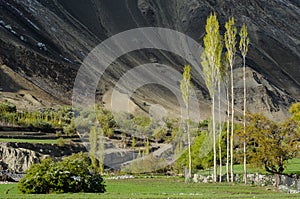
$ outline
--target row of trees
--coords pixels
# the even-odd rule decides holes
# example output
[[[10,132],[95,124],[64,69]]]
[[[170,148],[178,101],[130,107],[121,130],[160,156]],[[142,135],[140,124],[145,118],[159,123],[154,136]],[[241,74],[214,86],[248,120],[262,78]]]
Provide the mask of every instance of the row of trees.
[[[244,182],[247,183],[247,162],[257,168],[263,168],[268,172],[275,174],[282,174],[284,170],[288,160],[298,156],[299,154],[300,120],[300,103],[296,103],[292,105],[290,111],[292,117],[283,122],[277,123],[269,120],[261,114],[246,114],[246,79],[245,75],[246,71],[246,57],[248,50],[249,40],[246,24],[242,26],[239,34],[240,38],[239,47],[240,53],[243,59],[243,84],[244,88],[243,105],[243,124],[235,123],[234,118],[234,89],[233,68],[235,63],[236,49],[237,42],[236,41],[237,29],[234,25],[234,18],[229,18],[225,25],[226,32],[223,40],[219,30],[219,23],[215,14],[211,14],[207,19],[206,30],[206,34],[204,38],[204,51],[201,55],[204,79],[210,94],[212,102],[211,113],[212,111],[212,122],[213,154],[209,153],[207,157],[199,159],[199,151],[203,147],[199,147],[204,141],[203,134],[198,135],[193,145],[189,142],[187,156],[183,157],[188,160],[189,171],[187,176],[191,178],[192,158],[196,163],[195,167],[199,167],[203,168],[210,165],[209,161],[213,161],[213,182],[217,182],[217,158],[219,159],[220,173],[220,181],[221,183],[223,161],[224,153],[222,153],[224,146],[222,124],[225,122],[221,120],[221,97],[221,82],[225,82],[227,97],[227,116],[226,141],[226,171],[227,181],[234,181],[233,163],[238,161],[244,165]],[[187,112],[187,116],[186,123],[189,128],[189,99],[191,92],[193,86],[191,82],[190,66],[184,66],[183,78],[181,84],[182,98],[185,103]],[[235,134],[240,143],[234,143],[234,138]],[[216,125],[216,110],[218,110],[218,122]],[[234,153],[234,145],[239,145],[236,152]],[[219,154],[217,156],[217,136],[218,138],[218,150]],[[230,159],[230,176],[229,173],[229,157]],[[183,162],[181,157],[178,162]],[[218,107],[215,105],[218,99]],[[230,86],[231,94],[229,94],[229,88]],[[239,156],[234,159],[235,154]]]
[[[229,18],[225,25],[226,30],[224,40],[222,37],[219,30],[219,23],[216,14],[211,14],[208,18],[206,24],[206,34],[203,40],[204,42],[204,50],[201,56],[202,62],[202,70],[205,82],[210,94],[212,101],[212,106],[211,110],[212,114],[213,153],[214,155],[213,161],[214,169],[213,181],[217,182],[217,134],[219,134],[219,156],[221,153],[221,136],[222,132],[221,109],[221,81],[225,82],[227,89],[228,109],[227,112],[227,156],[226,167],[227,179],[229,182],[229,142],[230,144],[230,166],[231,180],[233,183],[233,153],[234,121],[234,91],[233,87],[234,83],[233,76],[233,70],[236,52],[236,39],[237,29],[234,25],[234,18]],[[245,70],[245,59],[248,49],[249,41],[246,24],[243,24],[240,33],[240,43],[239,48],[243,57],[244,75],[244,134],[246,134],[245,128],[246,128],[245,118],[246,110],[246,93]],[[192,84],[191,83],[190,66],[184,66],[183,79],[181,83],[182,98],[185,103],[187,112],[187,127],[189,127],[189,97],[191,93]],[[218,111],[219,117],[218,116],[219,125],[217,130],[216,123],[216,118],[215,114],[216,110],[216,92],[218,92]],[[189,177],[191,177],[191,163],[190,140],[189,143]],[[246,155],[244,152],[244,159],[245,177],[246,175]],[[230,114],[231,116],[231,135],[229,135],[229,128],[230,130],[229,119]],[[220,158],[220,177],[222,174],[222,162]],[[231,87],[231,95],[229,95],[229,84]],[[246,142],[244,142],[244,150],[246,150]],[[223,47],[226,46],[226,50],[225,54]],[[187,128],[188,134],[189,136],[189,128]],[[231,113],[230,110],[230,104],[231,106]]]
[[[244,164],[244,143],[246,140],[246,153],[247,159],[246,164],[250,165],[255,171],[266,171],[276,175],[279,174],[283,174],[288,165],[288,160],[299,156],[300,148],[300,103],[294,103],[290,109],[291,117],[284,121],[280,122],[275,122],[268,119],[261,113],[252,114],[248,113],[246,115],[246,136],[244,133],[244,127],[243,123],[235,123],[235,138],[233,156],[233,164]],[[206,131],[211,131],[210,126],[212,126],[211,122],[203,122],[204,128],[200,129],[199,130],[191,146],[191,159],[193,160],[192,169],[195,172],[200,169],[208,169],[212,167],[214,155],[212,149],[203,155],[203,151],[209,146],[210,142],[206,143],[212,136]],[[224,127],[221,135],[221,150],[217,147],[217,161],[221,161],[224,165],[226,161],[227,129]],[[174,172],[181,172],[183,166],[188,165],[189,161],[189,157],[188,150],[185,150],[173,166]]]
[[[22,126],[39,128],[42,130],[50,130],[53,128],[62,128],[65,134],[70,135],[75,133],[74,114],[72,108],[68,106],[62,106],[55,110],[53,109],[45,109],[38,111],[32,111],[18,110],[16,105],[6,100],[0,103],[0,124],[7,126]]]

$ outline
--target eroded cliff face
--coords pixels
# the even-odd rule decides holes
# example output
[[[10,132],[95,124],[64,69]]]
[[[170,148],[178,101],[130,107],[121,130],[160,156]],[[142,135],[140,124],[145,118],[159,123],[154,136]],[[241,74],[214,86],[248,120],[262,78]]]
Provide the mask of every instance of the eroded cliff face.
[[[34,163],[40,162],[39,161],[41,157],[41,154],[31,150],[22,148],[15,148],[7,146],[7,144],[3,143],[1,143],[0,148],[0,154],[1,160],[0,158],[1,166],[2,166],[1,171],[6,170],[13,171],[19,173],[23,173]]]
[[[43,90],[65,103],[70,102],[76,73],[82,62],[92,49],[107,38],[123,31],[139,27],[151,26],[168,28],[180,31],[190,36],[201,44],[204,34],[206,19],[210,12],[216,11],[222,27],[221,32],[225,31],[223,27],[229,16],[235,17],[238,28],[245,22],[248,27],[250,42],[249,52],[247,56],[248,76],[248,110],[252,112],[262,112],[274,119],[281,120],[288,115],[288,107],[292,101],[300,101],[300,76],[299,69],[300,59],[299,48],[300,6],[298,1],[290,0],[283,1],[279,0],[268,1],[254,0],[227,0],[223,1],[211,0],[172,0],[168,1],[142,0],[125,1],[121,0],[104,1],[100,0],[26,0],[22,1],[14,0],[10,1],[0,0],[0,63],[8,66],[14,71]],[[181,72],[185,61],[171,53],[162,52],[157,50],[146,50],[139,52],[133,52],[116,60],[113,66],[108,69],[99,84],[98,93],[100,99],[126,72],[134,67],[145,63],[154,62],[165,64]],[[178,107],[178,102],[174,101],[174,95],[155,85],[151,85],[139,89],[133,100],[138,104],[160,104],[166,107]],[[242,108],[241,69],[242,65],[238,54],[235,67],[236,79],[236,104],[238,108]],[[198,96],[201,101],[208,102],[209,98],[207,90],[200,79],[195,74],[193,82],[199,90]],[[10,91],[2,89],[0,98],[5,99],[5,93]],[[15,79],[1,80],[1,85],[9,83]],[[203,107],[204,112],[209,112],[209,107]]]
[[[254,112],[263,112],[265,116],[273,120],[278,121],[286,118],[289,114],[288,108],[293,101],[294,103],[294,99],[282,89],[270,83],[267,78],[251,68],[247,67],[246,69],[247,95],[247,111]],[[236,112],[241,115],[243,110],[243,75],[242,68],[237,68],[235,71],[235,77],[236,82],[235,86],[236,106]]]
[[[19,173],[23,173],[34,163],[38,163],[42,159],[48,157],[57,158],[61,158],[64,156],[68,156],[82,151],[86,151],[86,149],[83,145],[75,144],[62,146],[47,144],[39,144],[23,143],[10,142],[6,143],[0,143],[0,159],[1,171],[7,171]]]
[[[39,163],[43,158],[50,157],[55,160],[59,160],[64,157],[69,156],[76,153],[83,152],[87,152],[87,148],[82,144],[66,144],[63,146],[59,146],[55,144],[41,144],[23,143],[10,142],[6,143],[0,143],[0,180],[1,178],[1,173],[6,172],[11,173],[17,173],[21,174],[26,172],[27,168],[28,170],[33,163]],[[105,144],[104,163],[106,168],[120,169],[121,165],[131,162],[133,157],[137,156],[138,152],[134,151],[130,148],[119,149],[121,142],[107,138],[106,139]]]

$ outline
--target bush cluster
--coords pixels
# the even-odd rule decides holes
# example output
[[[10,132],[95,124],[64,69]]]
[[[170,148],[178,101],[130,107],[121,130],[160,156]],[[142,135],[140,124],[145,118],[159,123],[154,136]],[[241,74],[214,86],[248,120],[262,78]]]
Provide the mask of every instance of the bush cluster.
[[[18,184],[18,188],[22,193],[33,194],[60,193],[90,192],[97,193],[103,193],[106,191],[104,182],[102,177],[100,174],[92,173],[88,169],[90,165],[90,160],[87,154],[79,153],[66,158],[61,161],[55,162],[51,159],[47,158],[43,160],[38,164],[33,164],[28,170],[25,177],[20,180]]]

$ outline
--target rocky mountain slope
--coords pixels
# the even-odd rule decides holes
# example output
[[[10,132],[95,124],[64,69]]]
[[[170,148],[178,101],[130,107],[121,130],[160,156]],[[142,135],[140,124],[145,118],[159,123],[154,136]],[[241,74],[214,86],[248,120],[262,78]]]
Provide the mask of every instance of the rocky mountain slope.
[[[229,16],[235,16],[238,28],[244,21],[248,26],[251,43],[247,60],[247,73],[249,110],[253,112],[263,112],[271,118],[278,120],[286,118],[289,104],[300,99],[300,75],[299,71],[300,57],[300,39],[299,35],[300,27],[300,3],[295,0],[275,0],[271,1],[251,0],[173,0],[167,1],[145,0],[78,0],[74,1],[64,0],[0,0],[0,65],[6,65],[15,73],[21,76],[44,92],[56,98],[51,102],[62,103],[70,103],[76,73],[82,62],[89,52],[102,41],[117,33],[139,27],[151,26],[168,28],[177,30],[188,35],[201,44],[203,39],[206,19],[210,12],[215,11],[218,15],[222,28],[220,32],[224,32],[224,25]],[[108,69],[99,85],[97,93],[100,100],[126,72],[135,66],[151,62],[166,64],[181,72],[184,61],[174,54],[151,49],[138,52],[132,52],[116,60],[113,67]],[[144,104],[160,104],[168,109],[178,106],[173,94],[169,91],[156,85],[148,85],[138,90],[132,100],[142,109]],[[242,86],[241,60],[237,58],[235,73],[237,104],[239,110],[242,106]],[[5,78],[1,76],[0,87],[0,98],[5,99],[11,91],[8,86],[20,78]],[[199,90],[198,96],[202,102],[209,103],[208,93],[198,76],[193,76],[193,82]],[[208,112],[209,107],[205,104],[202,108],[204,112]],[[40,98],[39,91],[33,94],[36,98]]]

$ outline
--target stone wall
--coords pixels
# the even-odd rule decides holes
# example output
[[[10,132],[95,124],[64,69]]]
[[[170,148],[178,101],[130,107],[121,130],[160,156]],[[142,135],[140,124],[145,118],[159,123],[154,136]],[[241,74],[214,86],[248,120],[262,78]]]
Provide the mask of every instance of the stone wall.
[[[285,191],[291,193],[300,193],[300,176],[298,175],[294,175],[290,176],[286,175],[278,175],[278,188],[283,191]],[[248,174],[247,177],[247,183],[259,186],[275,186],[276,178],[275,180],[276,176],[274,175],[266,175],[255,173],[257,174]],[[197,183],[200,182],[204,183],[208,183],[213,181],[213,175],[204,176],[198,174],[194,174],[193,181]],[[243,175],[235,174],[234,177],[234,181],[237,182],[242,182],[243,178]],[[225,182],[226,180],[226,175],[222,175],[222,181]],[[219,176],[217,179],[219,180]]]

